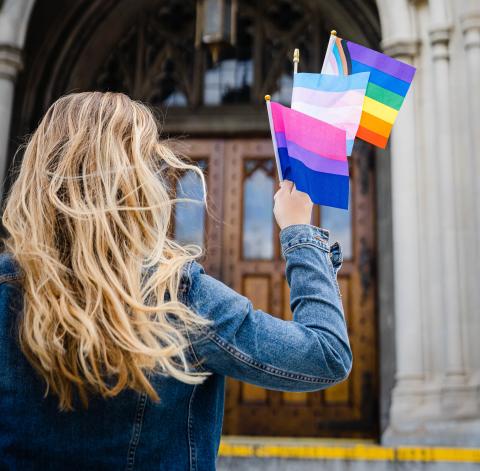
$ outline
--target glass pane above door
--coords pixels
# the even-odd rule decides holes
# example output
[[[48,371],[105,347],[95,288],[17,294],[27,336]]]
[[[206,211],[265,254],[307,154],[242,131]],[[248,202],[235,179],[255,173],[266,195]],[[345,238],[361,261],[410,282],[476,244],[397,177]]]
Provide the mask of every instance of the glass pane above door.
[[[243,258],[248,259],[272,259],[274,255],[274,242],[273,197],[275,180],[274,177],[274,164],[272,159],[249,159],[244,161],[243,204]]]
[[[175,210],[174,236],[176,241],[182,244],[193,244],[204,247],[205,217],[205,207],[203,201],[203,191],[201,179],[194,171],[187,171],[182,177],[178,179],[176,186],[176,195],[178,199],[187,198],[194,201],[180,202],[176,204]],[[206,165],[205,160],[197,161],[200,168],[205,169]]]

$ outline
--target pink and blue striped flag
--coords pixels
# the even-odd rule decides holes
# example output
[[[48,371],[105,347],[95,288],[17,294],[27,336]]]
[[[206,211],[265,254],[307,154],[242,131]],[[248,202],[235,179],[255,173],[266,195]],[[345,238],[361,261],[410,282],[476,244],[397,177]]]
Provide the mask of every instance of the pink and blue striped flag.
[[[278,103],[267,101],[273,144],[281,179],[287,179],[294,182],[298,190],[308,193],[314,203],[329,206],[348,209],[349,191],[349,169],[346,154],[346,131],[302,113],[283,106]]]
[[[294,79],[291,108],[328,123],[346,131],[346,138],[347,156],[351,155],[355,137],[359,127],[365,95],[369,81],[369,72],[350,75],[342,75],[338,76],[314,73],[298,73],[294,75]]]

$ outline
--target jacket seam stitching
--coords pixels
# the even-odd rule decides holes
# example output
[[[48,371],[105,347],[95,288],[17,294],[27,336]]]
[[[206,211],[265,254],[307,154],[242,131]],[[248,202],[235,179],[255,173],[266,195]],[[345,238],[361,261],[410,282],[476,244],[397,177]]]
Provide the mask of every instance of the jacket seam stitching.
[[[13,273],[15,274],[6,274],[0,275],[0,284],[11,281],[15,280],[19,280],[21,277],[21,275],[17,273]]]
[[[308,229],[297,230],[296,231],[294,227],[290,226],[281,230],[280,235],[280,239],[308,238],[314,237],[326,241],[328,241],[330,234],[329,230],[324,229],[308,224]],[[298,226],[297,224],[293,226]]]
[[[328,252],[328,248],[325,246],[320,244],[313,241],[310,241],[306,242],[297,242],[284,248],[283,251],[284,255],[290,252],[294,249],[300,247],[310,246],[318,248],[325,252]]]
[[[187,422],[188,430],[189,459],[190,463],[190,471],[196,471],[196,454],[195,443],[193,437],[193,428],[192,411],[192,407],[194,395],[196,391],[197,385],[194,385],[189,399],[188,412],[188,418]]]
[[[267,374],[287,379],[294,379],[309,383],[321,383],[334,384],[339,380],[320,377],[315,377],[307,375],[302,375],[273,367],[260,362],[257,362],[247,355],[229,344],[216,334],[209,337],[222,349],[240,361]]]
[[[196,363],[196,365],[194,366],[198,367],[199,370],[204,372],[208,372],[208,370],[203,367],[197,355],[193,346],[193,344],[190,338],[190,335],[187,329],[186,335],[189,343],[189,347],[188,347]]]
[[[144,392],[140,394],[137,404],[134,426],[133,425],[132,436],[129,445],[127,456],[127,465],[126,470],[130,471],[134,469],[136,451],[140,440],[141,431],[143,422],[144,413],[146,405],[147,399],[147,394]]]
[[[341,293],[339,283],[338,285],[337,272],[338,271],[336,268],[333,264],[331,252],[328,257],[328,259],[327,263],[329,266],[329,271],[336,289],[337,295],[340,299],[342,299],[342,295]]]
[[[192,285],[191,274],[192,268],[194,263],[193,259],[187,263],[185,268],[185,272],[187,280],[186,279],[184,290],[184,294],[183,292],[184,297],[183,301],[187,306],[187,300],[188,294],[187,294],[190,290]],[[193,346],[193,342],[191,340],[189,333],[187,329],[186,334],[189,344],[188,348],[192,355],[196,363],[196,365],[200,371],[207,372],[207,370],[202,366]]]

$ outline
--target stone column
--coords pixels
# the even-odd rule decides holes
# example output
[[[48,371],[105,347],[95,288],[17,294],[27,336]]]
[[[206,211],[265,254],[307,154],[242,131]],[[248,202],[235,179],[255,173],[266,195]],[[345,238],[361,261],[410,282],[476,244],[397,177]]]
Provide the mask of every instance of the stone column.
[[[456,231],[457,223],[455,216],[457,204],[454,178],[455,172],[455,163],[452,139],[453,129],[451,119],[449,49],[450,27],[446,26],[436,27],[429,32],[432,52],[433,66],[432,75],[435,94],[435,123],[438,193],[442,210],[439,223],[442,241],[441,253],[436,255],[442,260],[444,326],[446,334],[446,355],[445,382],[450,385],[465,384],[465,361],[463,353],[460,304],[458,256],[456,251],[457,243]]]
[[[464,40],[464,44],[467,62],[467,70],[466,74],[468,78],[468,92],[470,108],[470,127],[472,131],[472,138],[476,138],[475,134],[480,130],[480,90],[478,86],[478,78],[480,75],[480,9],[479,11],[466,14],[461,19],[461,23]],[[477,160],[477,170],[480,170],[479,162]]]
[[[22,63],[20,50],[12,46],[4,45],[0,45],[0,184],[2,189],[7,165],[7,156],[9,141],[10,126],[13,103],[15,83],[18,71],[21,69]]]
[[[393,223],[395,311],[396,353],[396,382],[392,395],[390,430],[394,434],[397,425],[414,418],[423,401],[424,355],[422,344],[422,316],[420,290],[419,266],[421,259],[419,248],[419,208],[416,143],[415,83],[409,91],[395,124],[390,141],[392,165],[392,201]],[[389,55],[407,63],[412,64],[417,53],[417,41],[396,41],[383,44],[384,51]]]
[[[480,293],[478,289],[478,282],[480,278],[480,207],[479,203],[480,197],[480,156],[478,150],[478,133],[480,129],[480,89],[478,85],[478,78],[480,74],[480,9],[473,11],[468,11],[460,18],[460,22],[463,35],[466,63],[465,75],[467,79],[468,113],[468,130],[470,143],[469,150],[464,157],[466,162],[464,167],[470,170],[465,174],[465,179],[470,189],[469,194],[470,198],[467,217],[471,220],[470,235],[465,248],[469,257],[467,261],[468,290],[469,304],[467,332],[469,347],[469,366],[478,373],[480,366],[480,344],[477,340],[475,334],[480,328]]]

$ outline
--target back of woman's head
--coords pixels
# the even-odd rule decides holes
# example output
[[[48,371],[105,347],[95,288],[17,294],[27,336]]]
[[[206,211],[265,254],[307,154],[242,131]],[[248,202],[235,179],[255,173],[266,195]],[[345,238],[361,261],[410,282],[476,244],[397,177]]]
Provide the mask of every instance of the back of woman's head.
[[[183,266],[198,255],[198,250],[182,247],[168,237],[173,202],[169,184],[176,171],[192,170],[203,177],[198,169],[181,161],[166,145],[159,141],[157,123],[148,108],[122,94],[90,92],[67,95],[53,104],[28,142],[18,176],[9,195],[2,221],[9,234],[5,244],[23,270],[24,309],[20,324],[20,343],[27,358],[45,380],[48,390],[59,396],[60,408],[71,409],[76,391],[84,402],[91,391],[106,397],[114,396],[127,387],[146,392],[153,398],[158,398],[148,378],[151,371],[163,372],[185,382],[198,382],[204,379],[190,371],[185,353],[189,330],[197,329],[205,322],[180,302],[177,295]]]

